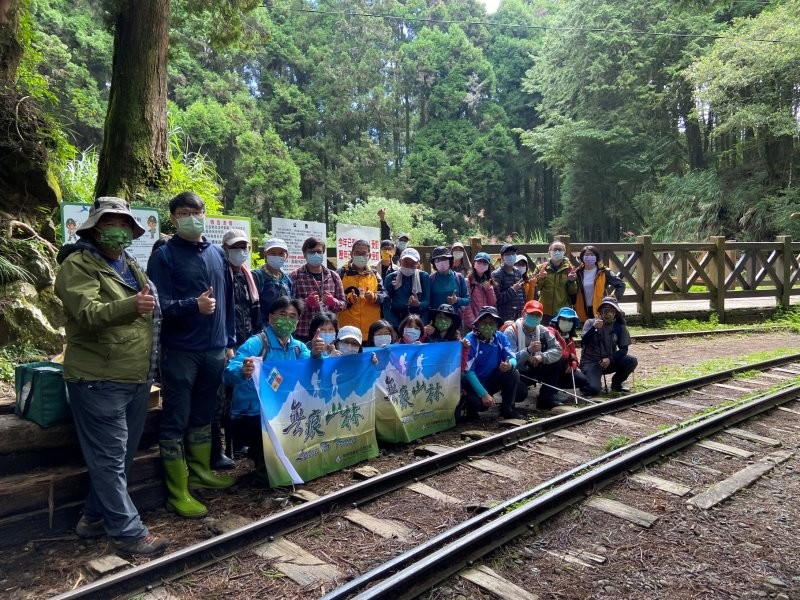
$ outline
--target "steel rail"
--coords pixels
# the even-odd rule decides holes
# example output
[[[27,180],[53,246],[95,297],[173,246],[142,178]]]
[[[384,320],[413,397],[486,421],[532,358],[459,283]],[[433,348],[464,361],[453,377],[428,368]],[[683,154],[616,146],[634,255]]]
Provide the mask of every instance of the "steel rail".
[[[468,566],[581,500],[590,493],[603,488],[627,473],[659,460],[723,429],[747,420],[776,406],[800,398],[800,384],[789,388],[729,409],[720,409],[713,414],[696,418],[693,425],[674,427],[675,432],[667,435],[660,433],[649,436],[639,449],[630,450],[607,462],[558,485],[552,486],[552,480],[504,503],[502,509],[493,511],[497,518],[459,536],[452,536],[448,544],[430,553],[433,544],[427,543],[400,555],[383,565],[324,596],[322,600],[330,600],[354,597],[360,600],[414,598]],[[395,574],[375,583],[393,570]],[[582,465],[576,469],[586,469],[588,465]]]
[[[56,596],[56,600],[69,600],[81,598],[108,598],[137,593],[236,554],[247,548],[285,534],[314,521],[320,516],[344,507],[353,507],[418,480],[452,468],[474,456],[491,454],[526,442],[560,429],[568,427],[608,414],[729,378],[739,372],[757,369],[761,370],[800,360],[800,353],[730,369],[642,392],[631,394],[529,424],[455,448],[448,452],[429,457],[325,495],[313,500],[258,520],[226,533],[195,544]]]

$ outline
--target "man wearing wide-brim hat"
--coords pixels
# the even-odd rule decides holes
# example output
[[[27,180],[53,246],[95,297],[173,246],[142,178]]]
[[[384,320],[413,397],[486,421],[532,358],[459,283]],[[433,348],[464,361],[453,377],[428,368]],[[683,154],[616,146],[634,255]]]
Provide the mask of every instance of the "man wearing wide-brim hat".
[[[127,478],[144,426],[148,399],[156,368],[160,312],[154,288],[126,248],[145,232],[133,216],[125,199],[101,196],[92,205],[87,219],[76,231],[80,241],[63,246],[57,258],[61,266],[55,281],[55,291],[65,307],[67,343],[64,358],[64,373],[76,430],[89,474],[90,492],[75,532],[83,539],[110,535],[117,551],[127,554],[154,556],[163,552],[169,541],[149,533],[127,491]]]
[[[466,339],[470,344],[467,360],[467,369],[462,377],[463,400],[455,417],[470,421],[478,420],[478,413],[486,410],[494,405],[494,396],[499,390],[502,399],[500,410],[501,418],[515,418],[519,417],[514,408],[517,387],[519,380],[516,358],[507,338],[497,330],[503,322],[495,307],[485,306],[479,311],[474,324],[474,331],[467,334]]]
[[[594,396],[600,392],[602,375],[612,372],[611,391],[620,392],[631,391],[624,383],[638,365],[638,359],[627,352],[631,341],[624,315],[615,297],[608,296],[602,299],[597,309],[598,317],[586,321],[583,328],[580,368],[587,380],[584,390],[584,396]]]

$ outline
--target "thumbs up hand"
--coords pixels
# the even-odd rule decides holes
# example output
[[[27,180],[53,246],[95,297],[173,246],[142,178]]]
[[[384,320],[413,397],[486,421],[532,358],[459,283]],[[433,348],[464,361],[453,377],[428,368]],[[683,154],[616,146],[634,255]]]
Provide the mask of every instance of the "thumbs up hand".
[[[216,304],[216,300],[213,296],[213,287],[209,287],[206,291],[201,294],[197,299],[198,309],[201,315],[210,315],[214,313]]]
[[[135,295],[135,305],[137,313],[141,315],[146,315],[152,313],[155,307],[155,300],[154,296],[150,294],[149,284],[146,284],[142,290]]]

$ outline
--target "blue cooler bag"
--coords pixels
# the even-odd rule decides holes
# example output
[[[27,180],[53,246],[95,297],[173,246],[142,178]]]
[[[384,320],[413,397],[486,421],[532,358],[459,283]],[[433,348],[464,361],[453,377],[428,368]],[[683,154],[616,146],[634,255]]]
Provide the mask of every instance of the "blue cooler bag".
[[[17,366],[15,370],[15,389],[16,395],[15,414],[22,418],[33,421],[44,428],[71,419],[71,412],[69,407],[67,390],[63,375],[63,365],[51,362],[35,362]]]

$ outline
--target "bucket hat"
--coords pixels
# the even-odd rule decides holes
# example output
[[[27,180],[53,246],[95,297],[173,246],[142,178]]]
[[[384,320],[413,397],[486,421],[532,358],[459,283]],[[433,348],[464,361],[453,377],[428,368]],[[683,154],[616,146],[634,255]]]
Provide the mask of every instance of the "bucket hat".
[[[444,315],[452,319],[452,321],[456,328],[460,328],[462,321],[461,317],[452,305],[443,303],[436,309],[429,309],[429,321],[433,321],[437,313]]]
[[[123,199],[116,197],[103,196],[96,199],[90,208],[88,217],[75,232],[79,235],[86,234],[96,226],[102,216],[108,214],[124,215],[130,219],[133,230],[132,238],[136,239],[140,237],[145,233],[145,229],[138,223],[132,214],[129,203]]]
[[[605,296],[601,301],[598,306],[597,312],[599,313],[604,305],[610,306],[615,309],[620,316],[624,317],[624,313],[621,309],[615,297],[611,296]]]
[[[562,307],[559,311],[556,316],[551,319],[551,325],[557,326],[559,320],[562,319],[567,320],[571,320],[576,328],[580,327],[580,320],[575,310],[569,307]]]
[[[477,323],[484,317],[488,315],[493,317],[497,323],[498,327],[502,325],[503,321],[498,312],[496,308],[492,306],[483,306],[480,310],[477,316],[476,315],[475,323]]]

